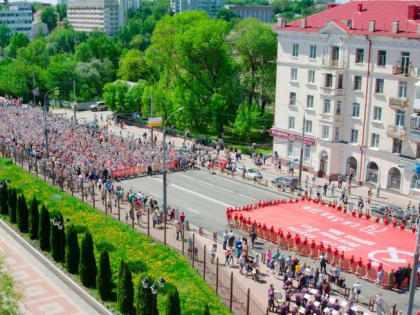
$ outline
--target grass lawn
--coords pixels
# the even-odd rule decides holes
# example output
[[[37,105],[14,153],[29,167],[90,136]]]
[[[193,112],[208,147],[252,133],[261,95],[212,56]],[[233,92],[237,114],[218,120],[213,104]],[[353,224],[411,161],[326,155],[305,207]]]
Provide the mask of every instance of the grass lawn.
[[[0,180],[9,179],[12,186],[25,195],[27,201],[31,200],[34,196],[44,204],[50,212],[60,211],[65,218],[69,218],[80,232],[88,228],[92,234],[95,246],[95,252],[97,263],[99,259],[99,254],[102,249],[108,249],[110,256],[114,282],[117,282],[119,265],[122,258],[126,261],[133,272],[133,281],[136,288],[139,281],[146,276],[156,279],[163,277],[169,284],[174,285],[178,288],[181,302],[182,314],[201,314],[207,302],[212,314],[229,314],[229,311],[214,291],[199,275],[197,271],[191,268],[187,259],[168,247],[155,242],[150,238],[133,230],[127,226],[107,216],[56,188],[33,175],[12,164],[10,160],[0,159]],[[159,311],[165,315],[165,297],[160,295],[158,299]],[[116,302],[110,302],[111,306],[116,308]],[[79,234],[79,242],[82,235]]]

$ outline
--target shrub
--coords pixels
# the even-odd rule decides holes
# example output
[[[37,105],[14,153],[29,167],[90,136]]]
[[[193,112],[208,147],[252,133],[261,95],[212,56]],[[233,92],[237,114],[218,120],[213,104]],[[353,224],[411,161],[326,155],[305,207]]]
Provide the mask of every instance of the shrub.
[[[66,252],[65,256],[66,260],[66,267],[68,272],[72,274],[76,274],[78,271],[79,264],[80,258],[80,250],[78,240],[77,232],[74,226],[72,224],[68,229],[68,231],[66,237]]]
[[[23,233],[27,233],[28,231],[29,212],[27,206],[25,197],[22,195],[18,197],[17,214],[17,221],[19,230]]]
[[[8,209],[11,223],[16,223],[17,219],[16,215],[17,199],[17,194],[15,189],[13,188],[9,190],[8,201]]]
[[[82,242],[80,256],[79,273],[81,281],[83,285],[89,288],[94,288],[96,285],[97,268],[94,253],[93,243],[92,236],[88,230],[84,236]]]
[[[49,212],[48,211],[45,207],[46,206],[42,206],[41,211],[40,217],[39,234],[38,233],[40,244],[40,248],[44,251],[49,251],[50,249],[50,225],[51,225]]]
[[[209,308],[207,303],[206,303],[203,313],[203,315],[210,315],[210,313]]]
[[[100,257],[99,268],[97,278],[97,286],[101,299],[105,301],[110,299],[111,298],[112,288],[113,287],[112,282],[112,274],[110,264],[109,256],[108,252],[105,250],[101,252]]]
[[[158,314],[158,313],[155,300],[150,288],[144,288],[141,281],[143,279],[140,279],[137,288],[136,302],[135,302],[137,314],[141,315]]]
[[[61,221],[61,225],[51,225],[51,250],[53,259],[58,262],[64,262],[65,256],[65,230],[63,222],[63,219],[61,214],[57,214],[54,216],[56,220]]]
[[[0,213],[4,215],[7,215],[8,213],[8,188],[6,183],[3,183],[3,184],[0,191]]]
[[[30,217],[29,215],[30,223],[30,228],[29,226],[30,234],[30,238],[34,240],[34,239],[38,239],[39,221],[39,204],[38,200],[34,197],[32,200],[30,208]]]
[[[181,315],[181,311],[179,295],[178,291],[176,287],[174,287],[169,290],[168,295],[167,305],[166,312],[167,315]]]
[[[120,276],[117,291],[117,295],[118,305],[119,309],[122,314],[129,314],[133,313],[134,290],[133,285],[131,272],[122,259],[119,275]]]

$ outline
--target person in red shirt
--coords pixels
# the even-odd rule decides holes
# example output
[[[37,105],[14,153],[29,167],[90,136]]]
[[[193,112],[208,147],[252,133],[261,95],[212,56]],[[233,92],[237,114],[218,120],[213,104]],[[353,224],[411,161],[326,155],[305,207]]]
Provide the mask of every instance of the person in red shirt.
[[[369,259],[368,263],[366,265],[366,273],[364,278],[367,280],[371,279],[370,278],[372,266],[371,260]]]
[[[340,254],[339,266],[341,270],[343,270],[344,264],[344,253],[342,250]]]
[[[299,234],[296,234],[294,240],[294,250],[295,254],[299,254],[299,250],[300,242],[301,242]]]
[[[315,259],[316,258],[315,255],[316,244],[314,240],[312,240],[311,245],[311,255],[310,253],[311,258]]]
[[[321,240],[319,247],[319,254],[324,254],[325,250],[325,248],[323,243]]]
[[[304,239],[301,253],[304,255],[308,254],[310,252],[308,244],[309,244],[307,239],[305,236],[305,239]]]
[[[338,250],[335,246],[335,248],[333,252],[333,260],[332,264],[335,265],[339,264],[338,263]]]
[[[289,249],[290,251],[291,247],[291,239],[292,237],[290,232],[288,232],[286,237],[287,239],[287,249]]]
[[[362,259],[360,256],[359,259],[357,262],[356,275],[358,276],[362,276],[362,270],[363,264]]]
[[[282,248],[283,246],[283,237],[284,239],[283,231],[279,228],[277,233],[278,235],[278,247]]]

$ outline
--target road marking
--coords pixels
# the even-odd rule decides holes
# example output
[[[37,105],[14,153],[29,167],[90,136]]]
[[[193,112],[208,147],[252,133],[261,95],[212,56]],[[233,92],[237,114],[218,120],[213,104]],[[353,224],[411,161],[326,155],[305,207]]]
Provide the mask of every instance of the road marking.
[[[238,193],[238,195],[248,199],[250,200],[257,201],[257,199],[250,197],[240,193]]]
[[[160,196],[152,192],[150,194],[155,197],[161,198],[160,197]]]
[[[186,209],[194,213],[199,214],[199,212],[190,208],[188,208]]]
[[[182,174],[178,174],[176,175],[181,176],[192,180],[196,180],[196,178],[192,177]]]
[[[232,207],[232,205],[226,203],[212,198],[204,195],[200,193],[194,191],[183,187],[176,184],[172,184],[171,187],[177,188],[184,191],[202,198],[213,202],[224,206],[225,207]],[[163,182],[163,180],[159,178],[154,178],[152,179],[156,180],[160,182]]]

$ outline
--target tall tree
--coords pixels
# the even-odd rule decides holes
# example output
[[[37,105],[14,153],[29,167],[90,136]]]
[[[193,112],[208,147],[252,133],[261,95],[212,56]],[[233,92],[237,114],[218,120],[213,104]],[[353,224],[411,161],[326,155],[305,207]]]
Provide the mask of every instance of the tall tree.
[[[30,238],[34,240],[34,239],[38,239],[39,221],[39,203],[35,196],[31,201],[30,210],[30,218],[29,216],[30,222]]]
[[[97,278],[97,286],[101,299],[105,301],[110,299],[111,297],[113,285],[112,282],[112,275],[110,263],[109,256],[108,252],[105,250],[101,252],[99,264],[99,268]]]
[[[39,233],[40,248],[44,251],[49,251],[50,249],[50,234],[51,230],[50,226],[51,224],[50,219],[50,215],[48,211],[44,205],[41,208],[40,220]]]
[[[79,264],[80,258],[80,250],[78,240],[77,232],[74,226],[70,225],[67,232],[66,237],[66,255],[65,253],[66,265],[67,271],[72,274],[76,274],[78,271]]]
[[[24,195],[20,195],[18,198],[17,213],[17,221],[19,230],[23,233],[27,233],[28,231],[29,212],[28,209]]]
[[[56,10],[59,15],[59,20],[62,21],[63,21],[63,19],[67,17],[67,5],[65,4],[57,4],[56,6]]]
[[[8,46],[10,42],[11,34],[11,32],[9,28],[3,23],[1,23],[0,26],[0,48],[2,48],[2,49]]]
[[[156,304],[154,300],[154,297],[152,293],[150,288],[144,288],[141,281],[143,279],[140,279],[137,286],[137,292],[135,304],[136,308],[137,314],[141,315],[158,314],[158,312]]]
[[[9,191],[8,200],[8,205],[10,221],[12,223],[16,223],[17,219],[17,194],[16,189],[12,188],[7,191]]]
[[[8,213],[8,185],[5,183],[3,183],[3,184],[0,191],[0,213],[4,215],[7,215]]]
[[[178,291],[176,287],[172,287],[167,294],[168,297],[167,300],[166,315],[181,315],[181,309],[179,295]]]
[[[133,311],[134,291],[131,272],[126,264],[122,262],[121,266],[123,269],[119,271],[120,276],[118,285],[117,296],[118,305],[119,309],[122,314],[131,314]]]
[[[57,262],[63,262],[65,258],[65,229],[63,221],[63,218],[61,214],[55,214],[54,217],[57,221],[62,222],[58,225],[51,225],[51,252],[53,259]]]
[[[79,272],[80,278],[83,285],[90,288],[94,288],[96,285],[97,267],[94,253],[93,242],[91,233],[87,230],[82,241],[80,257]]]
[[[203,315],[210,315],[210,313],[209,308],[207,303],[206,303],[203,313]]]
[[[118,74],[120,78],[127,81],[136,82],[140,80],[140,79],[147,80],[151,74],[151,67],[147,63],[142,52],[138,50],[134,49],[129,51],[120,59]]]
[[[56,12],[53,6],[47,6],[42,10],[41,14],[41,18],[42,22],[46,24],[49,32],[52,32],[57,25],[57,17]]]
[[[17,52],[19,48],[26,47],[30,42],[28,38],[25,34],[21,33],[14,33],[10,39],[10,44],[8,50],[8,56],[14,58],[17,56]]]

